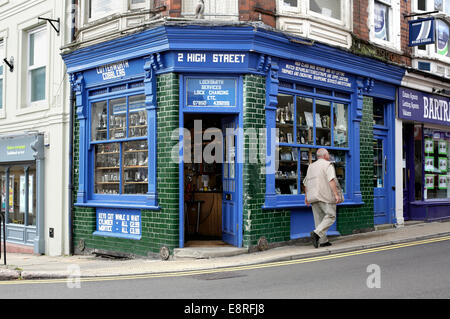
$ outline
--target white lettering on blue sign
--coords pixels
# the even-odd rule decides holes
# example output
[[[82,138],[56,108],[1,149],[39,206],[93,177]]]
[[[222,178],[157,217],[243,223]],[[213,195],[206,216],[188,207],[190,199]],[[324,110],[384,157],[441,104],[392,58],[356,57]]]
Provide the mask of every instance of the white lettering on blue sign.
[[[294,64],[286,63],[281,67],[281,73],[287,75],[304,79],[312,80],[317,81],[324,83],[337,85],[350,88],[351,87],[351,83],[349,79],[345,73],[335,70],[314,65],[302,62],[295,62]]]
[[[215,53],[211,55],[204,53],[178,53],[177,60],[179,62],[200,63],[204,63],[208,62],[210,63],[229,64],[240,64],[245,63],[245,59],[246,55],[244,54],[222,53]]]
[[[124,234],[141,235],[140,213],[111,213],[99,212],[97,215],[97,230],[103,232]]]
[[[102,66],[96,68],[98,74],[102,75],[102,79],[104,80],[108,80],[122,77],[126,75],[126,69],[130,67],[129,66],[128,60],[124,60],[124,61],[119,62]]]

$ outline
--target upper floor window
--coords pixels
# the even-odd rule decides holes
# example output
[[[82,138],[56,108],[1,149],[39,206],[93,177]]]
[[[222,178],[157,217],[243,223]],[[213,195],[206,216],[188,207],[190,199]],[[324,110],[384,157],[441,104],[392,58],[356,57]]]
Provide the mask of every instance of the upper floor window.
[[[28,90],[29,102],[33,103],[45,99],[46,83],[46,67],[48,59],[47,32],[45,27],[41,27],[28,32],[28,57],[27,61],[28,77]]]
[[[344,0],[309,0],[309,10],[322,15],[326,17],[331,18],[342,21],[342,1]]]
[[[146,0],[130,0],[130,9],[134,10],[135,9],[141,9],[146,7]]]
[[[371,8],[369,16],[370,26],[370,40],[381,45],[400,50],[401,48],[400,26],[401,22],[400,15],[400,0],[372,0],[370,3]]]
[[[441,13],[446,13],[444,14],[450,15],[450,0],[414,0],[413,3],[412,8],[414,12],[429,11],[433,11],[437,10]]]
[[[449,24],[442,20],[436,20],[436,33],[437,31],[436,40],[436,52],[438,56],[441,56],[450,57],[449,46]]]
[[[437,10],[444,13],[448,15],[450,15],[450,0],[434,0],[434,10]]]
[[[3,70],[3,60],[1,64],[0,62],[0,110],[4,109],[3,108],[3,77],[4,79]],[[0,58],[2,58],[3,59],[5,55],[4,45],[3,40],[0,39]]]
[[[115,0],[89,0],[89,8],[88,6],[89,12],[89,19],[92,20],[98,19],[115,13],[120,12],[122,6],[121,1]]]
[[[207,19],[232,20],[238,20],[239,14],[238,1],[234,0],[210,0],[208,1],[204,1],[204,18]],[[183,0],[182,3],[182,14],[187,17],[195,17],[195,10],[199,2],[198,0]]]
[[[391,23],[390,18],[391,14],[391,0],[385,1],[374,1],[374,34],[375,38],[386,41],[390,41],[390,33]]]

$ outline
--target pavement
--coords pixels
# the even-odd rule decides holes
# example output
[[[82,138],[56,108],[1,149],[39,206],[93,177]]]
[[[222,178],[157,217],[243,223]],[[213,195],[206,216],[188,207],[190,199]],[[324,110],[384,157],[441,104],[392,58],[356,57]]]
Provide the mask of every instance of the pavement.
[[[179,249],[168,260],[139,258],[133,259],[122,259],[106,258],[93,255],[51,256],[14,253],[7,253],[7,266],[3,265],[3,251],[0,261],[0,280],[60,279],[78,276],[82,278],[108,277],[115,276],[128,276],[175,273],[254,265],[273,262],[277,262],[301,259],[373,248],[389,245],[405,243],[445,236],[450,236],[450,220],[440,222],[408,222],[402,227],[389,226],[385,229],[381,227],[374,231],[330,238],[333,246],[318,248],[314,248],[310,242],[296,242],[291,244],[256,252],[250,252],[246,249],[230,247],[196,247]]]

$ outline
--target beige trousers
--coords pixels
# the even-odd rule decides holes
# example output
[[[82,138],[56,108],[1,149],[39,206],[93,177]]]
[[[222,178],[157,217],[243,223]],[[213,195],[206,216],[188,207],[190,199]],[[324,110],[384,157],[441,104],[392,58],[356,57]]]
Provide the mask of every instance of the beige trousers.
[[[315,226],[316,227],[314,231],[320,238],[319,242],[320,244],[325,243],[328,241],[326,234],[328,230],[334,223],[336,219],[336,204],[332,204],[321,202],[316,202],[311,204],[314,218]]]

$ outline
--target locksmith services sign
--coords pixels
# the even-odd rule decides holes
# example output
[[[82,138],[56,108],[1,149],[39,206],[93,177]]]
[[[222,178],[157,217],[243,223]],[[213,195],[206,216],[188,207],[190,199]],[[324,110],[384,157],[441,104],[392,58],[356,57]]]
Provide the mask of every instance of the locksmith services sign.
[[[188,77],[186,80],[186,107],[237,107],[237,79],[233,78],[218,78],[212,77],[198,78]]]
[[[428,18],[424,19],[413,20],[409,21],[409,46],[416,46],[430,44],[435,43],[435,18]]]
[[[445,97],[404,88],[399,88],[398,118],[420,122],[438,124],[448,126],[450,126],[450,98]]]

